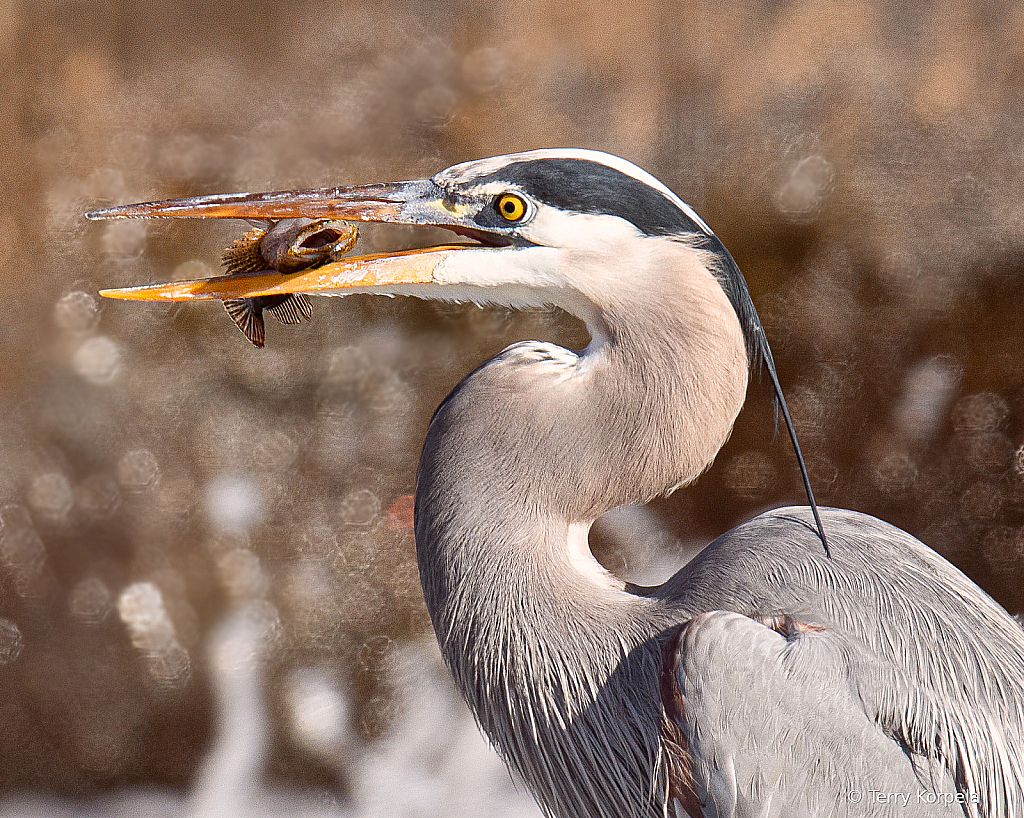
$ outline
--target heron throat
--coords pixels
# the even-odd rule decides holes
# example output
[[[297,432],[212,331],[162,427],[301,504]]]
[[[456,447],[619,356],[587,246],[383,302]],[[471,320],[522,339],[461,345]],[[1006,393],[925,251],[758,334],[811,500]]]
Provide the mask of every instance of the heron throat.
[[[644,502],[698,477],[727,438],[744,398],[748,372],[743,330],[724,292],[705,265],[681,251],[678,268],[654,275],[648,282],[658,288],[652,299],[623,290],[599,307],[609,333],[579,354],[536,341],[513,345],[462,382],[438,409],[429,429],[420,464],[416,505],[417,552],[424,593],[442,652],[461,691],[487,735],[549,813],[561,816],[663,816],[664,802],[661,741],[658,729],[660,652],[656,637],[672,623],[654,603],[632,595],[588,560],[581,534],[599,514],[625,503]]]

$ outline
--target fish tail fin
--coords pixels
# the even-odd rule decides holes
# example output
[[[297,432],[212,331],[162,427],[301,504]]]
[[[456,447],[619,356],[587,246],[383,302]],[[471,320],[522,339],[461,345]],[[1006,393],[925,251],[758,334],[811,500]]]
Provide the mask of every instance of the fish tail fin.
[[[226,310],[238,328],[252,344],[258,348],[264,347],[265,339],[265,328],[261,309],[254,305],[250,299],[228,299],[223,302]]]

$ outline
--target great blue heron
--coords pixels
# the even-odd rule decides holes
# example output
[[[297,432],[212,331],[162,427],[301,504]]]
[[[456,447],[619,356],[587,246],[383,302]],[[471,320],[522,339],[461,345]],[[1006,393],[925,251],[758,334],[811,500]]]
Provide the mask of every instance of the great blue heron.
[[[220,195],[109,208],[91,218],[187,217],[324,218],[442,226],[480,243],[348,258],[292,276],[264,273],[107,292],[118,297],[153,299],[246,298],[294,293],[383,293],[513,306],[556,304],[586,321],[592,340],[581,352],[535,341],[514,344],[464,379],[434,413],[423,449],[416,493],[416,543],[423,589],[444,659],[484,731],[548,813],[561,818],[688,816],[1024,816],[1024,629],[962,573],[909,534],[862,513],[822,508],[827,554],[808,508],[772,510],[722,535],[663,585],[643,588],[618,580],[593,559],[586,540],[591,523],[609,508],[650,500],[698,478],[726,440],[745,397],[749,367],[768,352],[759,321],[736,263],[706,224],[667,187],[630,162],[591,150],[543,150],[458,164],[427,180],[277,193]]]

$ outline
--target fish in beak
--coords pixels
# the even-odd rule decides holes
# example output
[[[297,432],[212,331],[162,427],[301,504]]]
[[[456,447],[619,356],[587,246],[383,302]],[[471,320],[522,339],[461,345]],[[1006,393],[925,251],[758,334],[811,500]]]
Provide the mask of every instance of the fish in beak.
[[[326,228],[352,238],[351,244],[340,238],[327,253],[302,255],[309,265],[295,264],[304,233],[283,231],[284,245],[268,243],[275,226],[264,236],[238,242],[226,251],[228,274],[206,279],[102,290],[101,295],[111,298],[150,301],[174,301],[212,299],[227,301],[278,297],[298,293],[341,295],[359,291],[416,295],[418,286],[436,284],[435,272],[453,253],[508,244],[504,237],[479,229],[443,197],[443,191],[430,179],[407,182],[261,193],[220,194],[110,207],[85,214],[91,220],[155,218],[231,218],[285,224],[282,220],[304,219],[316,235]],[[339,227],[347,222],[374,222],[439,226],[479,242],[473,245],[457,244],[341,258],[354,244],[355,231]],[[255,307],[271,307],[271,302],[252,302]],[[255,250],[247,244],[256,242]]]
[[[352,248],[357,240],[357,229],[349,223],[339,220],[284,219],[270,224],[269,228],[255,228],[238,239],[223,253],[222,262],[229,276],[273,270],[283,274],[293,273],[337,260]],[[312,307],[307,296],[301,292],[277,295],[227,299],[223,301],[226,310],[239,329],[254,346],[262,348],[265,341],[264,310],[268,311],[283,324],[297,324],[312,317]]]

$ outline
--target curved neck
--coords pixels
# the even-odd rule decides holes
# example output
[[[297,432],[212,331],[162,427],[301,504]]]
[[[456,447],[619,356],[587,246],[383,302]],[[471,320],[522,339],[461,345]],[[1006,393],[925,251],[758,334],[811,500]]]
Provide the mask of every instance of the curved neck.
[[[603,325],[582,355],[536,341],[513,345],[465,380],[437,410],[424,445],[417,490],[416,541],[424,594],[444,657],[484,730],[548,808],[560,815],[599,815],[599,804],[620,804],[622,815],[637,815],[637,805],[648,804],[657,815],[660,754],[657,634],[671,622],[659,602],[630,595],[592,559],[584,539],[591,522],[604,511],[625,503],[645,501],[693,479],[708,465],[728,436],[745,394],[747,370],[743,333],[725,294],[691,247],[659,244],[661,266],[645,277],[643,291],[634,285],[595,305],[590,319]],[[606,724],[624,712],[637,714],[633,730]],[[624,767],[632,767],[627,780],[610,774]],[[572,804],[560,800],[575,792]]]
[[[624,504],[646,502],[693,480],[706,469],[728,437],[745,396],[748,372],[744,335],[732,304],[711,272],[704,252],[668,239],[651,239],[646,258],[578,258],[578,251],[561,260],[568,267],[603,270],[593,292],[576,292],[562,303],[578,305],[582,298],[591,306],[584,312],[595,339],[580,355],[550,344],[527,342],[511,346],[460,384],[439,408],[424,445],[421,475],[453,480],[465,470],[467,486],[478,485],[477,492],[508,487],[519,503],[542,511],[552,519],[587,524],[606,511]],[[608,280],[623,282],[615,289]]]

